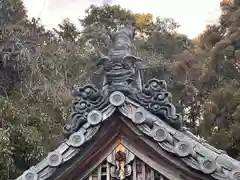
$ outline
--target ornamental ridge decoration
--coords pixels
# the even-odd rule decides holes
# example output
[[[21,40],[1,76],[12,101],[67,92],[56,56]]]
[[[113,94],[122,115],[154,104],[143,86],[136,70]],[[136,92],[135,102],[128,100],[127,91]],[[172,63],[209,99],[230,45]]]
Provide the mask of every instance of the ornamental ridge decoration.
[[[92,138],[98,131],[103,121],[107,120],[116,110],[133,122],[138,128],[142,132],[153,139],[161,148],[168,152],[173,154],[180,159],[187,165],[192,168],[212,177],[217,180],[240,180],[240,162],[229,157],[226,153],[211,146],[195,136],[185,129],[182,125],[182,117],[176,113],[175,107],[171,102],[171,94],[167,90],[167,86],[165,80],[151,79],[145,85],[142,80],[144,66],[143,60],[135,56],[133,41],[134,35],[134,31],[130,22],[126,26],[111,36],[112,42],[111,47],[107,55],[100,54],[100,59],[99,63],[103,68],[102,86],[99,90],[93,85],[88,85],[76,88],[73,93],[74,99],[72,109],[68,121],[64,127],[63,132],[66,139],[57,149],[49,153],[47,157],[40,162],[23,173],[17,180],[43,180],[47,179],[63,164],[77,155],[84,143]],[[115,170],[119,169],[116,161],[112,161],[113,169],[112,173],[119,177]],[[127,172],[123,177],[130,176]],[[126,163],[126,168],[130,170]],[[109,155],[108,161],[111,160]]]

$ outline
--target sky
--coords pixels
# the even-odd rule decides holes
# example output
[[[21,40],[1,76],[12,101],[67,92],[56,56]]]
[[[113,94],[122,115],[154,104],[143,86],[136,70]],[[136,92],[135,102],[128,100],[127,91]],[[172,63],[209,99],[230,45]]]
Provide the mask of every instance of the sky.
[[[178,31],[181,33],[186,34],[189,38],[193,38],[202,32],[205,28],[207,24],[216,23],[221,12],[219,4],[221,0],[144,0],[140,1],[132,0],[23,0],[26,8],[27,8],[29,17],[40,17],[42,24],[49,28],[57,27],[57,24],[61,23],[63,19],[68,18],[74,23],[78,26],[80,26],[78,19],[85,17],[85,11],[91,4],[100,5],[108,3],[109,4],[118,4],[122,7],[130,10],[135,13],[149,13],[153,14],[154,18],[158,16],[163,18],[168,17],[174,18],[181,26]]]

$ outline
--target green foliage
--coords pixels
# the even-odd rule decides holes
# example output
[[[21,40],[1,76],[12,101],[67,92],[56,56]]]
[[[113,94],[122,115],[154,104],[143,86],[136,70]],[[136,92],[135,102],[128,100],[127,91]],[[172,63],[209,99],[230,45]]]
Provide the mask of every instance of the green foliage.
[[[239,7],[240,5],[238,0],[222,0],[222,1],[220,4],[221,10],[222,8],[222,13],[220,18],[221,30],[224,32],[230,33],[230,34],[234,32],[238,29],[240,25],[239,21],[240,17],[240,11]]]
[[[240,75],[239,71],[240,43],[237,16],[237,11],[239,4],[235,1],[221,3],[223,13],[220,19],[220,24],[207,27],[205,31],[194,41],[189,40],[186,36],[177,33],[179,24],[170,18],[158,18],[154,22],[152,15],[148,13],[135,14],[130,11],[119,6],[104,5],[99,7],[92,5],[86,11],[86,17],[80,21],[84,29],[80,31],[67,18],[60,24],[58,30],[46,31],[42,25],[36,19],[26,20],[25,10],[20,1],[9,1],[5,2],[3,11],[5,19],[1,23],[5,25],[14,25],[21,20],[25,20],[22,24],[25,30],[32,30],[30,34],[23,33],[19,36],[6,36],[0,43],[1,50],[0,57],[0,168],[0,180],[12,179],[34,164],[56,146],[62,137],[60,132],[68,113],[71,102],[71,88],[75,85],[80,85],[94,80],[93,75],[97,73],[98,49],[106,53],[110,39],[109,34],[118,29],[124,24],[126,19],[131,19],[136,29],[136,36],[134,41],[139,55],[148,67],[145,73],[145,80],[154,77],[167,80],[169,88],[173,95],[174,103],[185,118],[185,124],[194,132],[206,138],[209,142],[217,147],[226,150],[232,157],[238,157],[240,150],[240,136],[239,132],[240,124]]]
[[[0,11],[0,27],[9,25],[10,24],[18,24],[24,22],[25,19],[26,21],[26,11],[21,0],[1,0]]]
[[[133,15],[131,11],[122,8],[118,5],[110,6],[111,5],[106,5],[98,7],[93,5],[91,5],[86,11],[86,17],[82,20],[80,20],[81,23],[83,27],[87,27],[91,26],[96,27],[102,27],[106,28],[109,32],[118,30],[123,23],[124,23],[126,19],[133,19]]]
[[[55,28],[55,32],[59,35],[62,40],[75,41],[77,40],[77,38],[80,34],[80,33],[77,29],[75,25],[72,23],[71,23],[69,19],[64,19],[66,20],[63,20],[62,24],[60,24],[58,25],[60,30],[56,30]]]
[[[200,84],[199,89],[200,91],[199,96],[201,100],[201,113],[197,116],[202,116],[200,123],[200,134],[206,138],[209,142],[217,147],[227,151],[229,155],[236,158],[240,156],[239,137],[238,129],[240,128],[239,119],[239,110],[240,100],[239,102],[240,93],[239,89],[240,85],[239,51],[240,45],[239,32],[239,22],[238,18],[240,5],[238,1],[228,1],[224,0],[221,2],[222,14],[219,21],[219,25],[208,26],[204,32],[199,37],[199,45],[203,52],[208,56],[202,67],[202,74],[199,79]]]
[[[97,70],[96,66],[98,58],[96,53],[98,49],[108,49],[107,45],[110,40],[108,33],[114,31],[124,24],[126,19],[132,19],[137,29],[136,45],[140,56],[145,59],[148,66],[147,77],[166,76],[165,71],[172,61],[166,59],[161,55],[165,53],[145,47],[149,45],[153,29],[162,35],[165,33],[172,37],[178,37],[175,31],[177,24],[171,20],[167,21],[158,19],[157,24],[153,23],[151,14],[135,14],[118,6],[106,6],[99,7],[92,6],[88,9],[86,18],[81,21],[84,28],[80,33],[76,26],[66,19],[60,24],[58,29],[53,32],[46,31],[39,23],[38,19],[26,20],[22,23],[24,31],[31,30],[29,34],[23,33],[19,35],[13,34],[6,37],[1,43],[1,67],[3,74],[0,73],[0,78],[6,81],[1,81],[1,88],[0,115],[1,119],[0,130],[2,140],[0,143],[0,154],[1,180],[13,179],[25,170],[38,161],[58,144],[62,137],[60,132],[68,113],[71,102],[71,88],[75,85],[81,85],[92,80],[92,76]],[[15,23],[8,20],[9,25]],[[154,45],[156,50],[158,45]],[[14,40],[10,41],[14,36]],[[175,43],[173,39],[171,43]]]
[[[111,5],[106,5],[99,7],[92,5],[86,12],[87,14],[85,18],[80,21],[84,29],[82,33],[81,39],[86,43],[86,41],[98,48],[106,47],[108,43],[109,39],[108,34],[119,29],[126,21],[128,19],[132,20],[134,25],[136,28],[136,35],[140,37],[145,43],[137,44],[140,49],[144,49],[147,51],[155,53],[160,54],[166,58],[172,57],[172,55],[177,54],[190,47],[191,41],[184,35],[177,34],[176,30],[179,28],[179,24],[172,19],[168,18],[162,19],[158,17],[155,23],[153,21],[153,17],[150,13],[143,14],[137,13],[135,14],[128,10],[122,8],[118,5],[110,6]]]
[[[240,128],[239,120],[239,116],[240,94],[239,85],[234,84],[230,82],[226,82],[226,83],[212,91],[207,101],[204,106],[204,110],[203,119],[200,126],[202,135],[204,135],[210,143],[214,144],[216,147],[227,150],[228,153],[233,156],[238,156],[239,150],[240,152],[240,147],[238,142],[240,137],[237,128]]]
[[[85,49],[81,46],[72,42],[63,42],[53,41],[45,45],[43,44],[37,47],[34,47],[35,53],[31,52],[31,56],[19,59],[23,65],[21,81],[12,92],[2,99],[0,107],[1,110],[0,115],[2,124],[0,129],[6,139],[5,141],[1,141],[0,147],[4,147],[0,151],[8,151],[9,155],[6,157],[10,162],[12,167],[9,172],[8,167],[4,165],[6,161],[0,161],[1,170],[6,174],[0,177],[6,180],[8,171],[11,179],[36,162],[54,148],[61,138],[60,132],[68,113],[71,102],[71,87],[75,84],[80,84],[89,80],[89,75],[95,71],[96,67],[95,55]]]
[[[203,50],[204,49],[208,50],[215,46],[216,43],[222,38],[221,33],[219,28],[220,28],[219,26],[215,25],[209,25],[205,28],[207,29],[201,34],[199,38],[200,42],[200,46]]]
[[[84,28],[82,32],[81,38],[80,38],[82,43],[89,43],[95,48],[99,49],[106,48],[109,41],[109,37],[111,33],[120,29],[126,22],[126,20],[131,20],[136,28],[136,32],[140,35],[144,35],[149,34],[153,25],[153,18],[151,14],[138,13],[134,14],[129,10],[122,8],[118,5],[112,5],[114,6],[106,5],[99,7],[92,5],[86,10],[86,17],[80,20],[82,27]]]
[[[51,32],[46,31],[34,18],[31,21],[27,20],[23,23],[24,30],[32,30],[29,34],[23,33],[18,36],[15,34],[10,34],[1,42],[0,71],[1,88],[0,95],[0,115],[1,119],[0,124],[0,180],[15,179],[22,172],[37,162],[57,145],[62,138],[61,134],[61,130],[68,113],[71,102],[71,89],[73,85],[82,83],[89,80],[89,75],[95,71],[96,67],[95,55],[83,45],[73,41],[67,38],[59,41],[56,37],[53,37]]]

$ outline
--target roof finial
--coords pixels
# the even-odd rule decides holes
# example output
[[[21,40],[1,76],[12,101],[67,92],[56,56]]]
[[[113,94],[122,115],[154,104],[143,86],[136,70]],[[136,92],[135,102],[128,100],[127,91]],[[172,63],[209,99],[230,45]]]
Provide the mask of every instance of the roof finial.
[[[131,19],[127,19],[124,24],[124,27],[110,36],[112,41],[112,45],[107,55],[105,56],[101,56],[100,62],[104,67],[104,76],[103,89],[107,89],[109,92],[119,90],[127,92],[140,91],[142,88],[142,70],[144,67],[143,61],[138,57],[135,56],[135,47],[132,41],[134,36],[134,31],[133,22]]]

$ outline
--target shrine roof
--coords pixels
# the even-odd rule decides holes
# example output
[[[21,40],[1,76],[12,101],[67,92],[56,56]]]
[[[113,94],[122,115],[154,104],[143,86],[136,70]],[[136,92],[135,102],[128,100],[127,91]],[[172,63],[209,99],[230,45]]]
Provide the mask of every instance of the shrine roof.
[[[143,60],[135,55],[135,49],[132,42],[134,34],[134,31],[131,25],[127,25],[126,27],[115,33],[112,37],[112,46],[107,55],[101,54],[100,63],[103,68],[102,86],[98,89],[94,85],[90,84],[83,87],[77,87],[73,92],[74,99],[71,113],[68,121],[63,129],[66,140],[56,149],[48,154],[43,160],[23,173],[17,180],[45,180],[52,176],[57,168],[63,165],[73,158],[79,155],[81,147],[95,136],[103,123],[113,119],[109,118],[115,113],[125,117],[134,124],[137,129],[157,143],[159,148],[170,154],[174,155],[188,167],[217,180],[238,180],[240,177],[240,162],[230,157],[223,151],[215,148],[193,134],[184,127],[183,128],[182,117],[176,111],[175,107],[171,101],[171,94],[167,89],[167,83],[163,80],[151,79],[146,83],[143,82],[143,73],[144,65]]]

